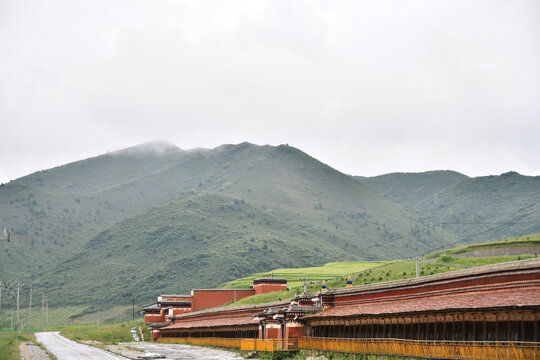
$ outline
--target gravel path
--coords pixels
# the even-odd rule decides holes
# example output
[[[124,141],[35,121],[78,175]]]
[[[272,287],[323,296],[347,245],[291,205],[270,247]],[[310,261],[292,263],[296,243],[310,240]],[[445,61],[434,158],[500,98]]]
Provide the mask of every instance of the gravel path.
[[[59,335],[59,332],[41,332],[35,334],[37,341],[47,348],[52,354],[56,356],[58,360],[79,360],[83,359],[88,360],[124,360],[127,358],[111,354],[104,350],[75,342]]]
[[[168,359],[195,360],[238,360],[243,358],[231,352],[203,347],[178,344],[167,344],[147,342],[134,342],[122,344],[133,348],[137,348],[149,353],[155,353],[163,355]]]

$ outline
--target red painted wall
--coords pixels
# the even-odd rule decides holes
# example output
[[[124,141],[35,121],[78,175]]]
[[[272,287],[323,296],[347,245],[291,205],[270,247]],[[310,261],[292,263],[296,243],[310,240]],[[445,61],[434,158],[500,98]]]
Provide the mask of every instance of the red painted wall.
[[[360,293],[353,293],[341,296],[336,296],[334,301],[336,305],[343,302],[384,298],[389,298],[406,295],[420,294],[443,290],[454,290],[464,288],[474,289],[474,287],[507,283],[513,283],[522,281],[539,280],[540,274],[538,273],[504,274],[496,273],[488,276],[484,275],[480,277],[472,275],[450,282],[446,279],[440,280],[435,280],[426,282],[425,286],[414,286],[404,285],[373,292],[367,291]]]
[[[193,310],[190,308],[173,308],[173,315],[178,315],[186,313],[189,313]]]
[[[289,338],[299,338],[304,336],[304,328],[303,326],[299,326],[291,327],[287,326],[286,331],[286,337]]]
[[[266,327],[266,339],[276,339],[280,338],[281,329],[279,328],[270,328]]]
[[[231,290],[192,290],[192,308],[194,311],[209,308],[216,307],[232,301],[233,301],[234,297],[234,290],[230,289]],[[251,289],[236,289],[236,301],[255,294],[255,291]]]
[[[155,322],[165,322],[165,317],[158,314],[145,314],[144,319],[145,324],[147,324]]]
[[[253,285],[253,289],[255,290],[255,294],[262,294],[271,292],[276,291],[280,291],[287,288],[287,284],[259,284],[257,285]]]

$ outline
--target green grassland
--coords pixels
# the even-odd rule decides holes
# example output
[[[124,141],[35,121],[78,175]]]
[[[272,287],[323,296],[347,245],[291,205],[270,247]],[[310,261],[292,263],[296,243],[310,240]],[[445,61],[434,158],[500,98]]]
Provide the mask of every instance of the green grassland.
[[[387,261],[351,261],[347,262],[334,262],[325,264],[319,267],[292,268],[278,269],[271,270],[272,277],[277,278],[283,278],[287,279],[288,287],[293,287],[304,284],[300,279],[307,278],[316,281],[326,280],[340,276],[357,273],[387,263]],[[268,277],[270,273],[258,273],[223,284],[220,288],[232,288],[234,283],[237,288],[246,288],[252,285],[254,279],[264,277]]]

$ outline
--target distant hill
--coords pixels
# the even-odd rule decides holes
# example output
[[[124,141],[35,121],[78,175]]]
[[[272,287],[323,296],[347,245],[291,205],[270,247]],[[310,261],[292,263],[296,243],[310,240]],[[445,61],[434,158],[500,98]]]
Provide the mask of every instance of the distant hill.
[[[368,186],[386,198],[407,208],[416,203],[447,188],[469,179],[466,175],[453,171],[430,171],[421,173],[394,173],[372,177],[367,177],[355,176],[359,181]]]
[[[0,186],[0,202],[10,204],[0,210],[0,220],[15,227],[12,244],[0,244],[1,271],[12,276],[23,274],[34,281],[37,291],[45,290],[50,293],[51,305],[74,303],[125,303],[125,297],[134,296],[143,299],[153,299],[159,292],[185,292],[194,287],[216,286],[223,282],[249,274],[281,267],[316,265],[337,260],[381,260],[410,256],[432,249],[434,240],[440,237],[440,231],[424,220],[419,220],[350,176],[340,173],[297,149],[287,146],[258,146],[251,144],[225,145],[209,150],[184,151],[165,143],[150,143],[143,145],[42,171]]]
[[[417,174],[408,174],[398,173],[369,178],[357,177],[360,182],[367,185],[388,199],[398,204],[409,211],[433,224],[439,224],[446,222],[445,228],[457,235],[465,243],[470,243],[540,232],[540,177],[524,176],[514,172],[505,173],[499,176],[490,176],[470,178],[458,173],[449,171],[436,171]]]

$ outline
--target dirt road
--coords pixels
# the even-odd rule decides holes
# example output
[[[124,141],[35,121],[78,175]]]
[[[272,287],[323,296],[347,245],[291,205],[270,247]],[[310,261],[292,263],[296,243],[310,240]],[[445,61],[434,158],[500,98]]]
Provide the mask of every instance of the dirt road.
[[[125,357],[118,356],[97,348],[75,342],[59,335],[59,332],[43,332],[35,334],[37,341],[44,345],[50,352],[56,356],[58,360],[78,360],[82,359],[89,360],[125,360]]]
[[[157,353],[166,356],[167,359],[196,360],[233,360],[244,359],[241,357],[231,352],[195,346],[176,344],[165,344],[145,342],[139,343],[134,342],[126,344],[133,348],[137,348],[149,353]]]

